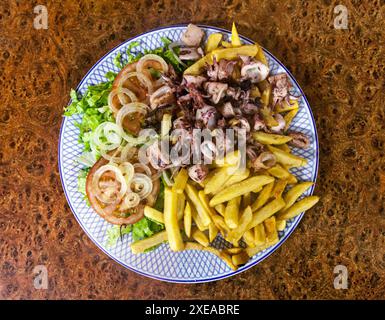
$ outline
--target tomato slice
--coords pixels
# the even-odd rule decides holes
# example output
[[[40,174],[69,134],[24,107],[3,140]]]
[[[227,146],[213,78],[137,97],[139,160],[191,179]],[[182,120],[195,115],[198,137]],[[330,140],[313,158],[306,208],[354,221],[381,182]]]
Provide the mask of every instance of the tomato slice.
[[[107,221],[113,224],[120,225],[129,224],[133,224],[140,220],[144,217],[144,206],[146,205],[153,206],[155,203],[159,193],[160,187],[160,183],[159,178],[153,181],[153,188],[151,193],[146,199],[142,200],[140,204],[134,208],[128,210],[130,214],[128,217],[121,217],[122,212],[118,210],[117,204],[113,207],[111,207],[111,204],[107,205],[101,203],[94,193],[92,186],[92,182],[95,172],[102,166],[108,163],[108,159],[100,158],[93,166],[90,170],[87,176],[86,183],[86,193],[92,208],[96,211],[97,214]],[[153,173],[156,171],[151,168]]]
[[[147,103],[148,101],[147,90],[139,80],[135,77],[131,77],[124,82],[122,86],[132,91],[137,97],[138,101]],[[133,135],[137,136],[141,129],[142,123],[144,119],[143,115],[139,113],[134,113],[127,117],[123,121],[123,128]],[[112,90],[118,88],[122,79],[129,73],[137,71],[136,70],[137,61],[127,65],[119,72],[114,81],[112,88]],[[113,98],[118,100],[118,97]],[[116,114],[113,115],[116,117]]]

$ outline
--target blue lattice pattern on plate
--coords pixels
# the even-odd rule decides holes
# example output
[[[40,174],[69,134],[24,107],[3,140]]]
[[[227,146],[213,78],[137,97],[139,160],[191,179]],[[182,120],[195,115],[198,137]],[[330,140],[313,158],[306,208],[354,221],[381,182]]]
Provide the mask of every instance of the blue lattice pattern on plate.
[[[185,251],[176,253],[171,251],[166,243],[153,251],[145,254],[135,255],[131,253],[129,246],[132,240],[130,235],[124,237],[114,248],[106,248],[107,229],[112,226],[97,215],[92,208],[88,207],[83,197],[77,190],[77,177],[81,167],[76,161],[83,148],[78,142],[78,128],[74,125],[81,117],[77,115],[63,120],[59,144],[59,166],[63,187],[69,204],[76,218],[84,230],[97,246],[112,258],[124,266],[143,275],[162,280],[176,282],[202,282],[215,280],[227,277],[243,271],[260,262],[280,246],[295,228],[302,217],[301,215],[287,222],[285,230],[279,233],[280,239],[279,243],[257,254],[244,266],[234,272],[218,257],[208,252],[200,251]],[[119,72],[112,60],[119,51],[125,59],[127,46],[133,41],[139,41],[141,45],[134,50],[154,49],[162,45],[161,37],[166,37],[175,41],[179,40],[186,26],[173,26],[152,31],[136,37],[118,46],[103,57],[87,74],[76,89],[83,95],[89,85],[97,84],[106,80],[104,76],[108,71]],[[305,150],[295,149],[294,153],[308,159],[308,165],[291,171],[297,176],[299,181],[315,181],[318,167],[318,144],[316,130],[313,117],[310,108],[301,90],[293,77],[289,73],[293,86],[292,93],[297,96],[302,95],[299,101],[300,110],[293,121],[292,128],[305,133],[311,138],[310,148]],[[288,72],[282,64],[269,53],[265,51],[272,74]],[[202,26],[207,35],[216,32],[222,32],[227,40],[229,35],[226,30]],[[218,238],[214,241],[216,246],[222,247],[226,245],[224,239]],[[314,188],[310,188],[304,195],[310,195]],[[252,43],[249,39],[242,38],[245,43]]]

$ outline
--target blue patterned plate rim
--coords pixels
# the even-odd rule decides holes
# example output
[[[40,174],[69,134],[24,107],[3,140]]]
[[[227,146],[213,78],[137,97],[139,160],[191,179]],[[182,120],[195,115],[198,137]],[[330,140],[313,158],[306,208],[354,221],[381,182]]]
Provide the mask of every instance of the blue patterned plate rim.
[[[294,231],[303,217],[303,212],[290,227],[287,233],[280,239],[278,243],[273,246],[268,248],[268,252],[249,264],[227,274],[214,277],[193,280],[173,279],[156,276],[132,267],[117,259],[104,248],[88,231],[81,221],[72,205],[64,183],[64,179],[62,170],[61,151],[63,130],[66,119],[67,118],[63,117],[59,134],[58,149],[58,165],[61,182],[67,202],[75,218],[86,234],[98,248],[113,260],[124,267],[139,274],[154,279],[174,283],[202,283],[220,280],[233,276],[247,270],[261,262],[268,257],[280,247]],[[309,103],[302,89],[290,71],[273,55],[267,49],[261,48],[268,54],[285,70],[300,92],[304,100],[310,115],[314,131],[315,149],[315,170],[312,179],[314,183],[309,191],[309,195],[313,194],[318,176],[319,158],[319,141],[314,116]],[[180,23],[152,29],[130,38],[111,49],[94,64],[82,79],[76,88],[76,92],[81,87],[91,72],[109,55],[116,50],[130,42],[147,34],[158,31],[162,31],[175,28],[186,27],[189,23]],[[200,24],[196,24],[200,27],[216,30],[225,34],[231,33],[223,28]],[[244,41],[254,43],[254,41],[240,34],[240,38]],[[68,105],[72,102],[70,100]]]

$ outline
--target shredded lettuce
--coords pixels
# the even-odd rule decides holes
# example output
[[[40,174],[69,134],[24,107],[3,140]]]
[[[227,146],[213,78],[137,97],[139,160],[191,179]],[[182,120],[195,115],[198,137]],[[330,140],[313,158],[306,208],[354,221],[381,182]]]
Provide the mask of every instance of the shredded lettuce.
[[[132,50],[140,45],[141,44],[137,41],[130,43],[126,50],[127,58],[127,60],[125,64],[127,64],[131,63],[140,59],[143,55],[141,52],[136,51]]]
[[[139,221],[132,226],[132,231],[133,241],[137,241],[151,236],[154,234],[159,232],[164,229],[164,225],[153,221],[145,217]]]
[[[117,243],[118,239],[122,237],[123,235],[128,234],[131,232],[132,229],[132,225],[122,226],[115,225],[108,229],[107,230],[107,237],[106,246],[109,248],[114,247]]]
[[[78,177],[78,190],[84,197],[87,203],[87,205],[90,205],[86,194],[86,181],[88,173],[90,169],[91,168],[85,168],[81,169],[79,174]]]
[[[112,73],[105,75],[111,80],[100,84],[89,86],[85,94],[84,94],[80,100],[75,90],[71,90],[71,94],[72,103],[65,109],[64,116],[71,116],[75,114],[82,114],[83,116],[81,121],[74,124],[80,129],[79,138],[79,143],[84,144],[84,152],[91,151],[90,142],[92,136],[92,132],[102,123],[108,121],[114,121],[112,113],[108,106],[108,95],[109,95],[114,77]]]
[[[123,67],[122,58],[121,59],[122,53],[120,52],[118,52],[114,58],[113,61],[114,65],[120,69],[124,68]]]

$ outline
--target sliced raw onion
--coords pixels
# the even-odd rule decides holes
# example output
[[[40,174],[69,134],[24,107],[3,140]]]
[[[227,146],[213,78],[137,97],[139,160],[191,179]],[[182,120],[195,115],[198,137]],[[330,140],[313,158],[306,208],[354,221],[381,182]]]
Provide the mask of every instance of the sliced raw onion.
[[[151,178],[145,174],[139,173],[135,173],[133,179],[131,180],[130,189],[134,192],[138,194],[141,200],[144,199],[151,194],[153,188],[153,184]]]
[[[181,42],[175,42],[171,43],[168,47],[169,49],[172,53],[174,57],[178,62],[180,64],[185,67],[187,67],[187,65],[183,62],[181,60],[177,54],[175,53],[174,48],[177,47],[182,47],[185,45]]]
[[[100,153],[104,159],[108,160],[111,163],[121,163],[121,157],[119,156],[117,156],[122,149],[122,146],[119,146],[111,155],[111,152],[108,152],[104,150],[100,150]]]
[[[127,191],[128,187],[125,179],[122,173],[118,167],[110,164],[106,164],[99,168],[95,173],[93,177],[92,183],[92,187],[96,196],[101,202],[106,203],[115,203],[121,200]],[[120,183],[120,189],[115,198],[108,196],[106,197],[100,189],[99,185],[102,175],[108,171],[112,171],[115,175],[115,179]],[[109,192],[110,194],[110,189]]]
[[[122,141],[123,131],[121,127],[116,124],[112,122],[103,122],[96,128],[94,133],[92,136],[92,141],[93,147],[97,147],[101,153],[104,151],[108,151],[113,150],[119,147]],[[106,141],[102,141],[102,138],[105,138]]]
[[[126,88],[120,87],[117,88],[111,91],[108,97],[108,105],[111,110],[114,114],[118,112],[120,108],[118,108],[114,105],[114,101],[113,101],[115,96],[118,95],[119,100],[121,105],[123,105],[129,103],[130,101],[127,101],[126,95],[127,96],[128,96],[131,101],[132,102],[134,102],[138,101],[137,96],[130,90]]]
[[[130,78],[132,77],[136,77],[143,85],[147,87],[147,92],[150,96],[152,94],[153,90],[153,85],[151,81],[145,74],[137,72],[131,72],[126,74],[119,80],[118,87],[123,87],[124,82]]]
[[[120,169],[126,181],[127,185],[128,186],[129,186],[134,176],[135,172],[134,166],[129,162],[124,162],[119,165],[119,169]]]
[[[137,144],[137,139],[131,136],[124,133],[123,125],[123,121],[126,116],[132,113],[140,113],[144,115],[146,115],[149,109],[149,108],[146,104],[138,102],[133,102],[123,106],[119,111],[116,116],[116,122],[117,126],[121,129],[123,133],[122,136],[126,141],[133,144]]]
[[[141,163],[135,163],[133,166],[133,167],[136,173],[138,168],[139,170],[143,171],[138,173],[140,173],[144,172],[147,176],[151,177],[152,175],[151,169],[146,165]]]
[[[121,211],[136,207],[140,203],[140,199],[139,195],[133,192],[128,192],[126,196],[124,198],[121,205],[119,210]]]
[[[121,149],[120,161],[123,162],[127,162],[131,160],[136,153],[137,151],[137,149],[130,144],[126,144],[128,145],[124,146],[122,150]],[[136,138],[131,138],[134,139]]]
[[[149,166],[143,163],[136,163],[133,165],[135,169],[135,172],[137,172],[137,169],[141,170],[141,171],[146,173],[151,179],[153,181],[157,180],[162,175],[162,171],[157,171],[154,175],[152,172]]]
[[[155,61],[155,62],[160,64],[162,70],[158,70],[157,68],[153,68],[163,73],[167,73],[169,69],[168,65],[165,60],[161,57],[155,54],[148,54],[144,56],[138,61],[138,62],[136,66],[136,71],[139,73],[147,75],[146,74],[148,68],[147,65],[148,63],[151,67],[151,61]],[[155,81],[154,80],[154,85],[157,86],[162,85],[160,84],[164,83],[164,79],[162,77]]]

